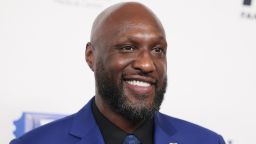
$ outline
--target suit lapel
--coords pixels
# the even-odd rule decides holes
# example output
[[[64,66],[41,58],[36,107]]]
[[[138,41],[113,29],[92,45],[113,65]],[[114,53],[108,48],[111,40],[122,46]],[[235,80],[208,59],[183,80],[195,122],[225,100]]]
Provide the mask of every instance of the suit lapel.
[[[176,136],[176,130],[169,121],[165,118],[158,112],[156,112],[154,120],[155,127],[154,136],[154,143],[157,144],[182,144],[178,142]]]
[[[93,97],[78,113],[77,112],[74,116],[74,120],[70,131],[70,134],[81,139],[81,140],[76,143],[78,144],[104,144],[104,141],[98,126],[93,116],[91,106],[94,99]]]
[[[75,144],[104,144],[104,141],[101,133],[92,113],[92,109],[91,106],[94,99],[93,97],[78,113],[74,114],[74,118],[72,126],[70,130],[70,134],[76,137],[82,139]],[[176,130],[169,121],[163,115],[158,112],[156,112],[154,120],[155,129],[154,132],[154,143],[157,144],[182,144],[177,141],[178,137],[176,135]]]

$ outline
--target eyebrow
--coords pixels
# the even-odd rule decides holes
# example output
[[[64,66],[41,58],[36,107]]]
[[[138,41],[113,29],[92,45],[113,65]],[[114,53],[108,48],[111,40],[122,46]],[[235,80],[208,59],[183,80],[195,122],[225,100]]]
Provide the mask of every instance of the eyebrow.
[[[149,40],[153,43],[154,42],[158,42],[162,43],[167,46],[167,42],[165,37],[163,36],[156,36],[158,37],[153,37],[153,39]],[[124,42],[126,40],[132,42],[137,42],[138,39],[140,39],[135,36],[127,36],[129,37],[125,37]]]

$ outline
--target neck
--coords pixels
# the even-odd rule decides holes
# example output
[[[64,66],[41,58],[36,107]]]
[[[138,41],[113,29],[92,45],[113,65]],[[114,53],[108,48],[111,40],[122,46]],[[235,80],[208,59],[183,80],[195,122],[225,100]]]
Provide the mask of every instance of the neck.
[[[142,122],[139,122],[135,123],[127,119],[118,113],[112,110],[110,106],[100,97],[102,96],[96,95],[95,100],[96,105],[100,112],[110,121],[118,127],[128,133],[132,133]]]

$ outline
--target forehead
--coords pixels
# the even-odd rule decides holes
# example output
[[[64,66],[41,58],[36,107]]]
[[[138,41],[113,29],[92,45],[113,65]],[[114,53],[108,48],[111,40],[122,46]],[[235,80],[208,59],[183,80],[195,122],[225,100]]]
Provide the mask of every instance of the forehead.
[[[165,41],[165,34],[163,28],[158,23],[146,20],[141,19],[139,20],[129,20],[121,21],[117,22],[117,21],[112,22],[107,25],[105,25],[104,32],[101,33],[101,42],[113,43],[124,40],[143,40],[160,41]]]
[[[147,39],[158,40],[165,39],[165,35],[163,31],[158,26],[147,23],[143,23],[139,22],[141,23],[129,23],[123,24],[119,26],[118,26],[114,29],[113,30],[113,34],[115,34],[115,38],[122,39]]]

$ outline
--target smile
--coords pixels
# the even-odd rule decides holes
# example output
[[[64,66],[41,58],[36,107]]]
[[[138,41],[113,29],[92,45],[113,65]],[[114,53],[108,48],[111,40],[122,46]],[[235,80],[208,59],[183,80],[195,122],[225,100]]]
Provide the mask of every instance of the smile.
[[[143,94],[149,94],[153,92],[153,88],[154,88],[152,84],[149,82],[144,81],[136,79],[137,80],[132,79],[134,80],[131,79],[130,80],[126,80],[125,84],[125,88],[130,94],[134,94],[138,95],[139,93],[139,95],[141,94],[145,95]]]
[[[131,85],[143,87],[149,87],[151,84],[147,82],[135,80],[128,80],[127,83]]]

